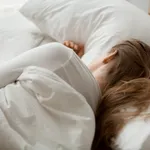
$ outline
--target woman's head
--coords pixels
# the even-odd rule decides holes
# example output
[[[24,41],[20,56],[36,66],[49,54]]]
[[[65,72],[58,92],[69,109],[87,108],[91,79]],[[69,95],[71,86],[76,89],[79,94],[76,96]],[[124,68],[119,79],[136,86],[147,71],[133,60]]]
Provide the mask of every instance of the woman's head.
[[[110,88],[106,91],[102,97],[102,100],[98,107],[96,115],[96,132],[93,144],[93,146],[92,150],[112,150],[112,147],[116,147],[115,142],[116,139],[120,132],[123,128],[129,121],[137,116],[138,116],[142,115],[143,119],[143,121],[146,117],[150,117],[148,113],[147,116],[144,116],[140,113],[146,111],[150,105],[150,80],[145,78],[137,78],[139,79],[135,79],[125,82],[121,81],[116,85]]]
[[[138,93],[143,94],[144,97],[144,92],[140,86],[144,80],[138,82],[132,79],[145,78],[150,79],[150,47],[146,44],[140,41],[136,40],[128,40],[114,46],[106,57],[92,65],[90,67],[95,77],[98,81],[102,90],[103,98],[101,99],[97,109],[96,120],[96,126],[97,128],[95,138],[93,145],[93,150],[99,150],[100,148],[104,150],[110,150],[106,145],[110,145],[111,141],[117,134],[126,120],[124,120],[124,116],[119,111],[125,107],[130,106],[130,107],[136,105],[139,110],[143,110],[141,106],[135,104],[139,103],[140,104],[142,101],[143,107],[145,103],[147,104],[146,100],[140,101],[141,95],[139,98],[137,97]],[[133,81],[131,86],[129,87],[131,79]],[[138,86],[142,90],[137,92]],[[150,91],[146,85],[145,89]],[[136,86],[133,85],[137,82]],[[122,89],[119,89],[121,85]],[[134,116],[131,113],[130,116]]]
[[[121,80],[126,81],[133,79],[142,77],[146,77],[149,78],[150,76],[150,47],[146,44],[140,41],[136,40],[128,40],[114,46],[106,57],[92,65],[90,67],[95,77],[98,81],[99,82],[101,87],[110,87],[114,85],[119,81]]]

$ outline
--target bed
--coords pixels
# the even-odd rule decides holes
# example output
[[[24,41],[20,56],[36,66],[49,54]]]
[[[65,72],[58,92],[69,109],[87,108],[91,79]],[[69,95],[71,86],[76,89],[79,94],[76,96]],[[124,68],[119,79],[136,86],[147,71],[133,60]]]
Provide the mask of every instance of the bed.
[[[45,69],[31,66],[24,69],[24,71],[16,79],[16,83],[9,83],[11,77],[14,75],[13,73],[9,79],[4,78],[4,80],[8,80],[8,84],[5,87],[1,86],[0,95],[0,117],[1,115],[0,124],[0,129],[1,133],[0,140],[0,149],[29,150],[49,150],[62,149],[66,150],[73,149],[90,149],[90,147],[94,133],[94,114],[83,96],[67,84],[53,73]],[[18,10],[18,5],[16,6],[4,6],[0,8],[0,56],[1,64],[5,64],[9,60],[13,59],[17,56],[29,50],[54,41],[56,41],[44,34],[30,21],[25,18]],[[62,98],[53,102],[55,95],[58,95]],[[55,84],[55,88],[51,86]]]
[[[105,55],[112,46],[123,40],[131,38],[136,38],[141,40],[150,45],[150,35],[146,33],[150,30],[150,20],[149,16],[131,4],[130,4],[124,0],[114,0],[110,2],[109,0],[55,0],[28,0],[24,5],[24,0],[21,4],[12,6],[0,5],[0,61],[1,65],[11,59],[15,59],[15,57],[33,48],[52,42],[56,41],[61,43],[65,40],[70,40],[83,43],[85,46],[86,53],[81,60],[87,65],[94,59],[95,59],[100,55]],[[85,97],[63,83],[62,90],[66,88],[70,93],[74,94],[72,100],[78,100],[78,102],[69,106],[78,108],[75,112],[67,111],[67,108],[57,113],[55,111],[61,107],[60,102],[51,103],[48,98],[46,92],[42,91],[42,87],[46,86],[46,91],[53,87],[47,87],[47,83],[52,84],[51,78],[54,74],[42,68],[34,67],[29,67],[17,78],[15,83],[10,83],[6,86],[0,89],[0,113],[1,117],[0,124],[0,129],[1,133],[0,140],[0,149],[39,150],[90,150],[94,134],[95,124],[94,113],[86,101]],[[135,122],[129,124],[118,138],[118,147],[122,150],[139,150],[149,135],[150,134],[149,121],[145,125],[142,120],[142,125]],[[135,130],[129,136],[127,132],[132,130],[134,125]],[[140,130],[146,126],[145,130],[146,134],[142,134]],[[67,97],[62,97],[67,107]],[[134,137],[143,135],[140,141]],[[57,77],[56,77],[60,84],[62,81]],[[57,108],[54,112],[54,105]],[[143,150],[148,150],[148,148],[144,148]],[[62,111],[65,116],[61,115]],[[57,88],[55,92],[59,92]],[[137,140],[129,140],[134,138]]]

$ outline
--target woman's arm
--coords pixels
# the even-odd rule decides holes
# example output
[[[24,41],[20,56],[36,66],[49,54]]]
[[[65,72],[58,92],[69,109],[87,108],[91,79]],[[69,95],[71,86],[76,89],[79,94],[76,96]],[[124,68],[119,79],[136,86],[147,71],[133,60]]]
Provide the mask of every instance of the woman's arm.
[[[36,66],[40,67],[53,71],[58,68],[63,64],[69,59],[73,52],[68,48],[61,44],[57,43],[53,43],[49,44],[35,48],[24,53],[16,57],[15,58],[0,65],[0,88],[4,87],[5,86],[10,83],[14,82],[21,74],[22,73],[24,68],[30,66]]]

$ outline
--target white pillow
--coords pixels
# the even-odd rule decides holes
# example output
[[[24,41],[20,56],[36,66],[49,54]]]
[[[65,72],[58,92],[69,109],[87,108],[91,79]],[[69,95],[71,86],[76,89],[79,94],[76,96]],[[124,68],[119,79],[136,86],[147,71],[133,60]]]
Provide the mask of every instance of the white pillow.
[[[41,33],[39,29],[31,22],[24,17],[20,12],[16,10],[17,9],[12,7],[8,7],[2,6],[4,7],[0,7],[0,63],[1,63],[8,60],[13,58],[18,55],[26,51],[39,45],[43,39],[44,37]]]
[[[132,120],[128,122],[117,137],[116,141],[115,142],[116,145],[119,150],[149,150],[150,148],[150,121],[148,118],[147,120],[144,118],[139,116]],[[149,110],[148,112],[144,113],[145,115],[149,114]]]
[[[148,44],[150,44],[150,33],[149,35],[150,27],[150,17],[145,13],[141,10],[124,0],[28,0],[25,4],[19,11],[35,23],[42,31],[58,41],[62,42],[65,40],[71,40],[85,44],[85,49],[89,52],[85,54],[82,59],[88,65],[92,60],[109,51],[111,47],[121,41],[126,39],[133,38],[139,39],[143,41]]]

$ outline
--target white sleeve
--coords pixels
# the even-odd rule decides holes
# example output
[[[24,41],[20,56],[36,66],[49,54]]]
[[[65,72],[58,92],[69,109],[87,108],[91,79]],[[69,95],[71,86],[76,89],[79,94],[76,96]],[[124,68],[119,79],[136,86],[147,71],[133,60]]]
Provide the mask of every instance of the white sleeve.
[[[66,47],[61,44],[57,43],[53,43],[49,44],[35,48],[24,53],[11,60],[4,63],[0,65],[0,88],[4,87],[5,86],[10,83],[14,82],[20,75],[25,67],[30,66],[36,66],[48,69],[49,70],[53,71],[58,68],[67,61],[70,57],[71,54],[72,56],[73,51]]]

